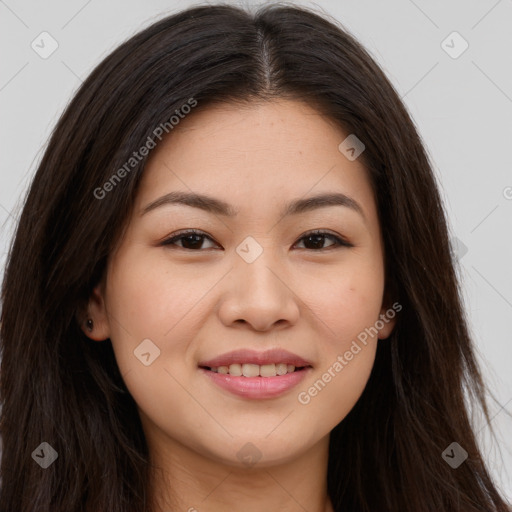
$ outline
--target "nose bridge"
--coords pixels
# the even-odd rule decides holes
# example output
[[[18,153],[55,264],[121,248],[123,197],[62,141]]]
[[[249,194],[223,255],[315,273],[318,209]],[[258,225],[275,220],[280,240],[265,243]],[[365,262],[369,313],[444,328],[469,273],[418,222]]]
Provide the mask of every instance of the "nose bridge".
[[[271,237],[259,238],[259,241],[251,236],[247,236],[237,247],[234,268],[236,275],[236,279],[241,282],[245,290],[255,297],[261,295],[269,295],[266,300],[270,300],[272,296],[281,295],[281,289],[284,285],[281,279],[277,277],[284,273],[284,266],[280,260],[275,247],[271,241]]]

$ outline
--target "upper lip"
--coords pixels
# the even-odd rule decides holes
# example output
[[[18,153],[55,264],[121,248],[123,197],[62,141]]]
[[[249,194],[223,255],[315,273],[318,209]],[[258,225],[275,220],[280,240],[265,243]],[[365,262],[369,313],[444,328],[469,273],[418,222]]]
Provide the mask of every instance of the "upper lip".
[[[200,362],[199,366],[214,368],[221,366],[229,366],[236,363],[243,364],[253,364],[262,365],[276,363],[284,363],[293,365],[297,367],[311,366],[310,362],[302,358],[297,355],[283,349],[275,348],[263,352],[247,349],[242,349],[223,354],[215,358]]]

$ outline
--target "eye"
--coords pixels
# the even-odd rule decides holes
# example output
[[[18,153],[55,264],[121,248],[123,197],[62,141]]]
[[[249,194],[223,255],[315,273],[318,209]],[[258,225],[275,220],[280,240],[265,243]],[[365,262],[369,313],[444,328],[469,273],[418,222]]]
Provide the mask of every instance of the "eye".
[[[184,242],[181,246],[177,245],[180,248],[192,250],[196,250],[202,246],[202,239],[208,238],[206,239],[212,240],[209,236],[198,230],[191,229],[191,230],[182,231],[168,239],[164,240],[160,245],[167,246],[175,246],[177,240],[183,240]]]
[[[322,246],[325,239],[330,239],[335,241],[335,243],[328,246],[325,249],[335,248],[340,246],[349,247],[353,247],[353,245],[346,240],[338,236],[326,231],[319,230],[315,230],[308,233],[298,240],[307,240],[310,242],[314,249],[318,249],[323,250],[324,248],[318,246]]]
[[[328,249],[342,246],[345,247],[353,247],[353,244],[338,236],[326,231],[318,230],[314,230],[302,236],[299,240],[305,240],[307,245],[312,245],[312,247],[303,247],[315,251]],[[190,250],[200,250],[205,238],[213,242],[212,238],[199,230],[191,229],[180,232],[169,238],[161,242],[161,246],[176,246],[183,249]],[[334,243],[326,247],[323,247],[325,239],[329,239],[334,240]],[[181,245],[177,245],[177,241],[182,241]]]

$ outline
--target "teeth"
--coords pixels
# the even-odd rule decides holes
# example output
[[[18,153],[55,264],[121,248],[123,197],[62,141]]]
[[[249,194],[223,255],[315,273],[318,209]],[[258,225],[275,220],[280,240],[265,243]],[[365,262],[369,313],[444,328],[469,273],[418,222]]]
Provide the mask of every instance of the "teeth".
[[[243,376],[248,377],[255,377],[259,376],[259,372],[260,368],[259,365],[251,364],[243,364],[242,367],[242,372]],[[231,366],[230,369],[231,371]]]
[[[259,368],[259,374],[263,377],[271,377],[276,376],[276,365],[274,364],[268,364],[266,365],[261,365]]]
[[[235,376],[242,376],[242,365],[238,364],[231,364],[229,367],[229,374]]]
[[[287,373],[287,365],[284,363],[278,363],[280,364],[276,365],[276,371],[277,375],[283,375]]]
[[[295,370],[295,366],[290,364],[283,363],[259,365],[246,363],[247,364],[240,364],[236,363],[228,366],[222,366],[209,368],[211,371],[222,374],[227,374],[235,376],[254,377],[260,376],[263,377],[271,377],[283,375],[294,372]]]

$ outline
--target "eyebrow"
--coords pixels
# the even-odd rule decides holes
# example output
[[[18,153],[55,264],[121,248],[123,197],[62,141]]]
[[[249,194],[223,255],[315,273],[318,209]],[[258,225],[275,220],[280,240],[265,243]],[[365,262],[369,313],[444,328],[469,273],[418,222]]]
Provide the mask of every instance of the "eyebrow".
[[[173,191],[151,202],[143,208],[141,216],[155,209],[165,205],[174,204],[181,204],[200,209],[204,211],[228,217],[233,217],[238,214],[238,210],[234,209],[232,205],[213,197],[197,193],[183,192]],[[359,203],[352,198],[342,193],[323,193],[312,197],[296,199],[285,205],[281,213],[281,217],[301,214],[306,212],[325,207],[336,206],[341,206],[349,208],[361,215],[365,221],[366,219],[363,210]]]

